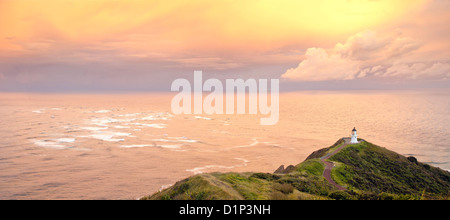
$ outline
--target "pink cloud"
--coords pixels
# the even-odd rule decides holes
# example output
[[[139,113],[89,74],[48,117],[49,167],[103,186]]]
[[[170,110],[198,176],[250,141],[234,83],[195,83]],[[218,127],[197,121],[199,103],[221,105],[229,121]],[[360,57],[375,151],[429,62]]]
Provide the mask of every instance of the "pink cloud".
[[[449,77],[450,63],[445,61],[427,60],[426,54],[422,55],[420,50],[422,46],[421,42],[410,37],[399,35],[392,33],[380,35],[374,31],[366,30],[348,38],[344,44],[338,43],[332,49],[316,48],[309,48],[306,52],[305,57],[296,68],[288,69],[282,76],[282,78],[295,81],[316,81],[339,80],[349,80],[360,78],[373,76],[378,77],[402,77],[411,79],[424,78],[444,78]]]
[[[381,76],[386,77],[402,76],[406,76],[413,79],[427,77],[433,77],[446,78],[450,77],[450,63],[445,63],[438,62],[434,63],[415,63],[411,64],[397,63],[388,68]]]
[[[336,80],[347,80],[354,79],[358,73],[360,69],[358,62],[343,57],[342,54],[332,52],[330,53],[326,52],[324,48],[309,48],[305,55],[306,58],[299,64],[297,68],[292,68],[288,70],[284,73],[282,77],[288,79],[299,81],[313,81]]]

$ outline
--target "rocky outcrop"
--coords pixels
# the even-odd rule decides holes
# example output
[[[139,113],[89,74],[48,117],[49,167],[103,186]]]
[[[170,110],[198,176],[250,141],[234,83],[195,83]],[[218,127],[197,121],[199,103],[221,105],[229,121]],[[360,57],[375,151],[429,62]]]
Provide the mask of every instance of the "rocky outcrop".
[[[289,167],[284,168],[284,165],[281,165],[278,169],[274,171],[274,174],[286,174],[292,172],[296,170],[295,166],[291,165],[287,166]]]
[[[285,169],[284,166],[285,165],[281,165],[279,168],[274,171],[274,174],[283,174]]]

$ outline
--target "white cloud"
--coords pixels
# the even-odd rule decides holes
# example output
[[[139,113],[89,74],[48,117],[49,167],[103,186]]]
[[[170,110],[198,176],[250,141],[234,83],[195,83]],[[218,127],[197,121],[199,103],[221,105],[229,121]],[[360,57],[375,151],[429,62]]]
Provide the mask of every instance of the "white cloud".
[[[315,81],[338,80],[349,80],[360,78],[373,76],[380,77],[404,77],[413,79],[420,78],[445,78],[450,76],[450,62],[440,61],[419,61],[421,54],[417,53],[422,43],[409,37],[394,35],[379,35],[375,32],[370,30],[366,30],[348,38],[344,44],[338,43],[335,47],[330,49],[318,48],[310,48],[306,51],[304,60],[295,68],[288,69],[282,76],[282,78],[295,81]]]
[[[360,69],[358,63],[349,59],[343,58],[341,54],[337,54],[333,53],[331,54],[327,53],[324,49],[320,48],[309,48],[305,55],[306,59],[299,64],[297,68],[291,68],[281,77],[285,78],[300,81],[312,81],[335,80],[343,79],[344,80],[354,79],[358,73]]]

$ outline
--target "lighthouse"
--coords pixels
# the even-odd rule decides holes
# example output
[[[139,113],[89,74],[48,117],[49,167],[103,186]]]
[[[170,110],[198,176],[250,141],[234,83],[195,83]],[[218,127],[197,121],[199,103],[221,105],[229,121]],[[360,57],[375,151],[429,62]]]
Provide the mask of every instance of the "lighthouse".
[[[352,131],[351,142],[349,142],[353,144],[358,143],[357,136],[357,131],[355,127]]]

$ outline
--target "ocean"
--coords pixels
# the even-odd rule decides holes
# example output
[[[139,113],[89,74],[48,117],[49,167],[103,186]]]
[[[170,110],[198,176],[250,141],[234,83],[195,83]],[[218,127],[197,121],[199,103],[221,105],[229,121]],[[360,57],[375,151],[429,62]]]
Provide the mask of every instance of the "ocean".
[[[420,161],[450,171],[450,90],[439,90],[399,91],[310,91],[280,93],[280,104],[279,121],[276,125],[266,126],[260,125],[261,115],[174,115],[171,111],[171,100],[175,94],[166,93],[114,94],[46,94],[24,93],[0,93],[0,199],[136,199],[163,189],[188,176],[209,172],[272,172],[282,165],[295,165],[301,162],[313,151],[333,145],[339,138],[350,136],[351,130],[356,127],[360,138],[407,156],[414,156]]]

